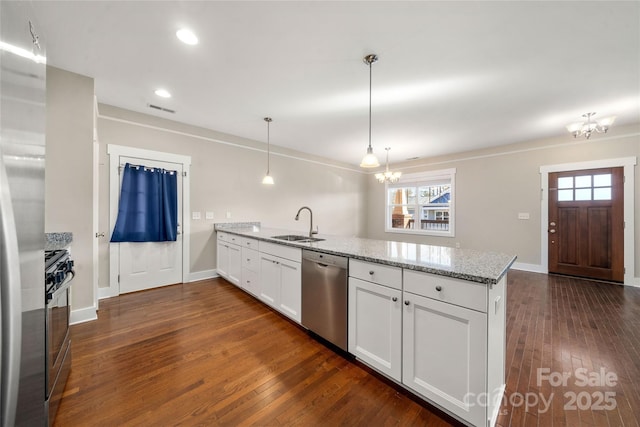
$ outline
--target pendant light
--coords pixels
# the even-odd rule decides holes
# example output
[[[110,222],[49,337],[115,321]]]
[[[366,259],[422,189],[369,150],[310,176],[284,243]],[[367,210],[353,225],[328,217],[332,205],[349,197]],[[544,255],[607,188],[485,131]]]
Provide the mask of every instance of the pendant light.
[[[364,62],[369,65],[369,77],[370,82],[369,91],[369,144],[367,149],[367,153],[361,162],[360,167],[367,168],[372,168],[380,166],[380,164],[377,158],[373,153],[371,142],[371,111],[372,73],[372,64],[378,60],[378,56],[374,54],[371,54],[364,57]]]
[[[269,126],[273,119],[269,117],[265,117],[264,120],[267,124],[267,160],[267,170],[266,174],[262,180],[262,184],[270,185],[274,185],[274,181],[270,173],[270,137]]]

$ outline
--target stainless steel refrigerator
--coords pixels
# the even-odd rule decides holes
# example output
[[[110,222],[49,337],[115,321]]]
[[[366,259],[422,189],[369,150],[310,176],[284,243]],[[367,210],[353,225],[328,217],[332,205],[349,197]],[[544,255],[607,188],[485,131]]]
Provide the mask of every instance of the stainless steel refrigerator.
[[[0,426],[45,426],[47,421],[45,413],[45,308],[44,271],[44,198],[46,66],[43,60],[45,54],[43,37],[37,34],[38,29],[31,3],[27,1],[0,1],[0,249],[0,311],[1,335],[0,369],[1,387],[0,391],[1,411]]]

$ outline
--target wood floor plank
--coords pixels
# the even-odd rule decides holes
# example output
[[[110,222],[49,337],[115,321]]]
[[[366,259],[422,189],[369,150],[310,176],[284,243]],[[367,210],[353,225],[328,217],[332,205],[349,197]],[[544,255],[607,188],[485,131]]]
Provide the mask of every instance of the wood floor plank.
[[[136,293],[101,301],[98,321],[72,326],[73,366],[55,422],[55,426],[200,426],[279,425],[450,426],[457,422],[348,357],[335,352],[313,338],[301,328],[221,278]],[[597,427],[640,426],[640,289],[565,277],[513,271],[508,274],[506,373],[506,390],[497,424],[501,426],[593,426]],[[602,369],[619,377],[612,386],[578,386],[575,371],[580,368],[595,376]],[[613,393],[615,408],[595,409],[593,402],[605,392]],[[571,374],[565,385],[538,379],[541,368],[553,375]],[[550,399],[550,406],[545,408],[540,398]],[[571,396],[581,396],[582,401],[571,402]]]

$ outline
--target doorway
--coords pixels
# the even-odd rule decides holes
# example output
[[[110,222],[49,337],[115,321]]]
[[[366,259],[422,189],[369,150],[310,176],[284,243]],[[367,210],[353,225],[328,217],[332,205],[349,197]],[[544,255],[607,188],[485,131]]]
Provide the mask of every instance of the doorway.
[[[589,175],[588,171],[600,169],[617,168],[622,168],[622,202],[623,206],[622,241],[622,256],[623,260],[622,269],[623,279],[621,280],[625,285],[640,286],[640,282],[635,276],[635,213],[634,209],[635,201],[635,167],[637,163],[636,157],[626,157],[560,164],[546,165],[540,167],[541,209],[540,236],[540,269],[535,271],[546,273],[554,271],[550,266],[550,257],[549,253],[551,236],[555,236],[559,234],[557,227],[555,234],[549,231],[555,228],[550,227],[551,221],[549,215],[549,207],[551,196],[549,176],[553,173],[577,171],[582,172],[578,176]],[[582,181],[575,186],[575,175],[572,188],[574,196],[576,189],[586,189],[587,187],[581,187]],[[581,191],[577,196],[583,197]],[[570,188],[561,188],[565,191]],[[554,197],[559,197],[556,193]]]
[[[127,163],[174,170],[178,173],[178,222],[179,226],[177,240],[173,242],[123,243],[109,243],[110,270],[109,275],[109,290],[106,296],[112,296],[171,284],[188,282],[189,268],[189,223],[188,219],[189,205],[189,172],[191,157],[187,156],[114,145],[108,145],[110,172],[110,236],[113,231],[117,216],[122,175],[119,173],[121,166]]]
[[[623,167],[555,172],[549,174],[548,229],[548,264],[549,272],[617,282],[624,282],[624,268]]]

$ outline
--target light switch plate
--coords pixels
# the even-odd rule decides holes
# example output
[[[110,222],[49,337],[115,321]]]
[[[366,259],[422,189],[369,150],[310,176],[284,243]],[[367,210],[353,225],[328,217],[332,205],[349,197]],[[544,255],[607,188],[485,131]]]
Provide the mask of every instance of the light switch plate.
[[[210,211],[207,211],[205,214],[205,219],[208,220],[213,220],[214,218],[214,212]]]
[[[192,219],[195,220],[200,220],[201,218],[201,212],[192,212]]]

